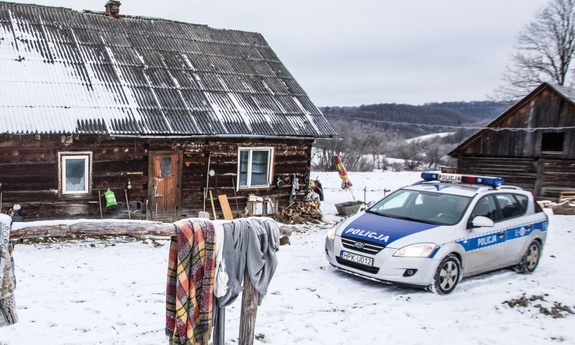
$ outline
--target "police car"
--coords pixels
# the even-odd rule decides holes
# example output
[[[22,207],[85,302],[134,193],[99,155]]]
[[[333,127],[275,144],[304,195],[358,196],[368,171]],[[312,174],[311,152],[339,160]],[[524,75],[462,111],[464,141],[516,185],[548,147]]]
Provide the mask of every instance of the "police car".
[[[329,231],[325,243],[325,254],[330,264],[341,270],[373,280],[407,286],[424,288],[439,294],[451,293],[462,278],[502,268],[513,267],[519,273],[532,273],[538,265],[547,234],[548,218],[530,193],[517,187],[503,185],[503,178],[439,173],[435,172],[422,172],[422,181],[398,190],[361,212],[347,219]]]

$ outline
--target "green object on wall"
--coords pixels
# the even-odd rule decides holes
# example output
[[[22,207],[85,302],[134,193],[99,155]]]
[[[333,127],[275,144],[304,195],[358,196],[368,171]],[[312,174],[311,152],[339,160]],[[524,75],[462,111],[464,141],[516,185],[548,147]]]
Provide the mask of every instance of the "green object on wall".
[[[114,192],[109,189],[104,193],[104,195],[107,207],[117,205],[116,197],[115,196]]]

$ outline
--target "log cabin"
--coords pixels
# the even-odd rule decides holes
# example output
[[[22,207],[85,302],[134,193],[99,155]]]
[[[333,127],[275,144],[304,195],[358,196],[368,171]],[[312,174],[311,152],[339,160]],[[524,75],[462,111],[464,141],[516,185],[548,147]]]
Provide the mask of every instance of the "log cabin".
[[[337,133],[259,33],[223,29],[163,19],[120,14],[120,1],[106,2],[102,12],[0,2],[0,213],[14,212],[14,205],[20,205],[18,214],[24,221],[55,219],[110,218],[114,219],[131,218],[168,221],[197,216],[203,210],[221,216],[223,209],[217,196],[225,195],[229,208],[239,215],[245,214],[248,198],[255,197],[271,200],[274,208],[287,207],[295,177],[304,187],[310,173],[312,145],[315,139],[334,137]]]
[[[575,190],[575,89],[563,86],[543,83],[487,125],[462,143],[447,155],[457,159],[457,173],[496,176],[503,177],[506,184],[515,185],[532,192],[537,199],[558,200],[562,191]]]

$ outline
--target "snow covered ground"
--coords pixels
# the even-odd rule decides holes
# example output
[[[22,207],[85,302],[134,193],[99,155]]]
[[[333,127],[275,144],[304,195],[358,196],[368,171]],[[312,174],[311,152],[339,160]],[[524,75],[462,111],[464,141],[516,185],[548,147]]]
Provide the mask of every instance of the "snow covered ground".
[[[437,133],[425,135],[413,138],[406,140],[406,142],[410,143],[414,141],[424,141],[437,138],[442,138],[455,133],[456,132],[445,132],[443,133]]]
[[[575,216],[550,215],[549,235],[540,265],[533,275],[519,275],[510,270],[503,270],[463,280],[453,294],[440,296],[428,292],[379,284],[342,273],[329,266],[324,256],[323,245],[327,226],[313,225],[297,225],[291,239],[291,245],[282,246],[278,253],[279,265],[257,317],[255,344],[370,344],[391,343],[404,345],[453,343],[466,344],[575,344],[575,304]],[[168,239],[143,241],[125,240],[118,241],[104,240],[74,241],[15,246],[15,256],[18,284],[16,292],[19,321],[16,325],[0,329],[0,345],[52,344],[168,344],[164,335],[165,315],[165,288],[168,251]],[[419,179],[419,173],[403,172],[351,173],[354,197],[358,200],[368,200],[378,199],[387,190],[394,190]],[[312,173],[312,178],[319,177],[326,192],[322,208],[326,218],[337,221],[335,203],[354,199],[350,192],[341,190],[337,172]],[[238,344],[241,298],[226,311],[226,344]]]

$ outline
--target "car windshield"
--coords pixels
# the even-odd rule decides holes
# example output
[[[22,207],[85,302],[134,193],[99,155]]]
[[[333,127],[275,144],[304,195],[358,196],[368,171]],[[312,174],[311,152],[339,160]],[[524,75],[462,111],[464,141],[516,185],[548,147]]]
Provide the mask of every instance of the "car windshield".
[[[368,209],[367,212],[378,214],[384,216],[442,225],[453,225],[458,223],[461,219],[471,201],[470,197],[433,192],[410,190],[400,190],[391,194]]]

